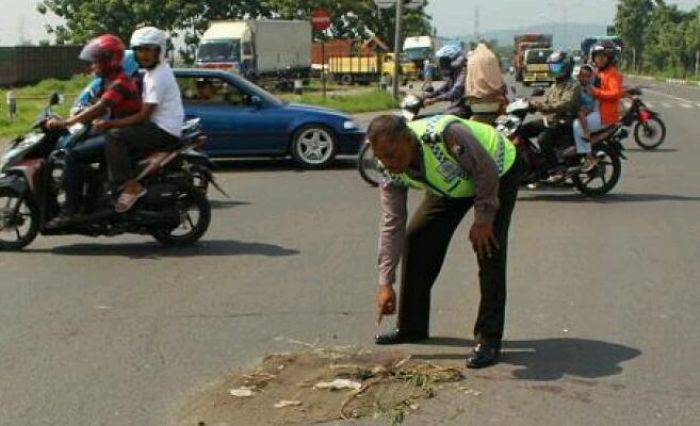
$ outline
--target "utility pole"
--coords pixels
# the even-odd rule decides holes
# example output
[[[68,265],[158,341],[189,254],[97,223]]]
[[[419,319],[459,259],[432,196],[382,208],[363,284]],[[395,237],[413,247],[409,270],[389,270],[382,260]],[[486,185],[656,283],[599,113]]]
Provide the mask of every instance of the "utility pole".
[[[395,19],[396,23],[395,30],[394,57],[394,65],[392,81],[392,93],[395,100],[399,100],[399,73],[400,63],[399,56],[401,52],[401,33],[403,13],[404,6],[403,1],[405,0],[396,0],[396,15]]]

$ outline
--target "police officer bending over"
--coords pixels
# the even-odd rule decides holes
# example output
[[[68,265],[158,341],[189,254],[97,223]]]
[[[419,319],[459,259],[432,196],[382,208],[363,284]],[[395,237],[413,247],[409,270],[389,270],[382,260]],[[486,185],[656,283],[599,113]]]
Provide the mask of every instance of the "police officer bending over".
[[[376,344],[394,344],[412,342],[428,338],[431,288],[440,271],[451,238],[459,223],[473,205],[475,212],[475,220],[468,236],[478,257],[481,301],[474,331],[477,345],[467,359],[467,367],[481,369],[498,361],[503,333],[506,295],[506,257],[510,219],[516,200],[518,185],[524,166],[513,145],[491,126],[449,115],[442,115],[408,123],[400,117],[383,115],[375,118],[368,129],[368,137],[376,155],[385,169],[385,180],[380,189],[383,214],[379,242],[379,265],[380,275],[377,299],[378,321],[385,315],[392,315],[396,309],[396,297],[393,287],[397,265],[402,256],[401,296],[398,307],[398,318],[396,331],[376,337]],[[426,191],[425,198],[407,227],[407,192],[409,188]]]

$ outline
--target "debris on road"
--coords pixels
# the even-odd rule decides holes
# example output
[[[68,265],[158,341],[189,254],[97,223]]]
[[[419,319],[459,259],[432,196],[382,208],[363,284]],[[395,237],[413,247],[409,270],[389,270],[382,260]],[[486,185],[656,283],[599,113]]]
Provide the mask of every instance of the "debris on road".
[[[296,407],[302,405],[302,401],[290,400],[282,400],[280,401],[274,405],[274,408]]]
[[[177,425],[208,424],[246,425],[251,424],[310,424],[362,418],[382,418],[389,424],[399,424],[412,412],[420,409],[419,401],[434,397],[448,383],[456,384],[464,379],[462,369],[433,364],[423,360],[418,360],[399,352],[374,352],[345,347],[325,348],[303,344],[309,350],[294,354],[287,353],[268,356],[250,372],[234,374],[192,399],[173,423]]]
[[[247,387],[240,387],[242,388],[231,389],[229,390],[229,394],[236,397],[252,397],[253,395],[253,390]]]
[[[320,382],[314,385],[314,389],[321,389],[340,390],[347,389],[360,390],[363,384],[353,381],[346,379],[337,379],[331,382]]]

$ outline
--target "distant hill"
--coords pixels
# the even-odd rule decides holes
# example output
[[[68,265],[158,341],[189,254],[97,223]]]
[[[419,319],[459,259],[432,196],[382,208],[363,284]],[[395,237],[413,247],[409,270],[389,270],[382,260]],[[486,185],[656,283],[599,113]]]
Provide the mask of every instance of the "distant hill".
[[[500,30],[484,32],[480,37],[490,40],[496,39],[500,46],[512,45],[515,34],[530,33],[542,33],[553,34],[554,43],[555,47],[567,49],[579,49],[581,40],[587,37],[595,35],[606,35],[606,25],[570,23],[566,26],[561,23],[553,23],[551,24],[541,24],[510,30]],[[461,36],[459,38],[466,42],[472,41],[473,36]]]

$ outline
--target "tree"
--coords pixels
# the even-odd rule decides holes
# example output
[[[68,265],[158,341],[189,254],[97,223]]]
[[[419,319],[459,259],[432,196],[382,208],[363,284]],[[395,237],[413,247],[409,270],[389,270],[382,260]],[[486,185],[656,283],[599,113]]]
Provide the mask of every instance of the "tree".
[[[66,42],[76,44],[81,44],[100,34],[109,33],[115,34],[127,42],[134,29],[141,25],[151,25],[168,30],[174,29],[180,21],[183,16],[191,7],[187,0],[164,0],[157,2],[152,2],[140,0],[43,0],[38,6],[38,11],[43,14],[49,11],[65,19],[65,24],[47,27],[48,32],[55,35],[58,43]]]
[[[617,6],[617,12],[615,18],[615,28],[617,32],[623,39],[629,53],[633,48],[636,53],[636,58],[641,58],[644,50],[644,38],[646,29],[654,9],[654,2],[651,0],[620,0]]]

